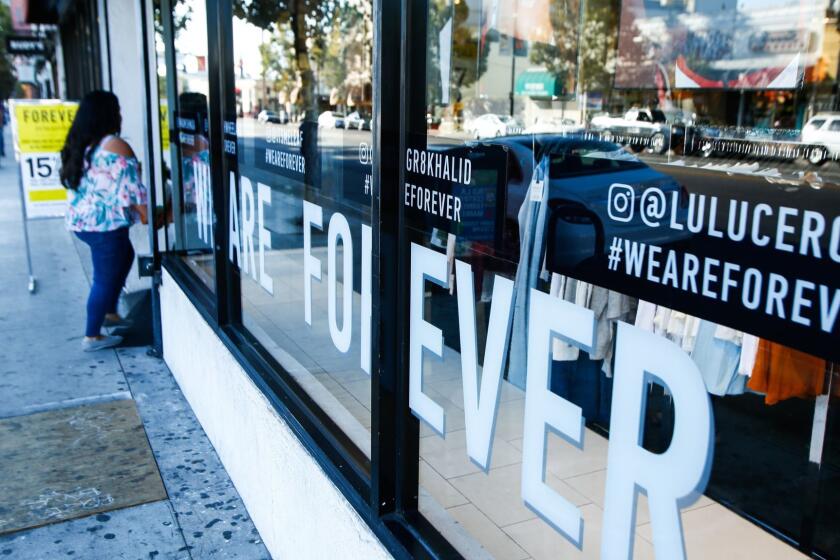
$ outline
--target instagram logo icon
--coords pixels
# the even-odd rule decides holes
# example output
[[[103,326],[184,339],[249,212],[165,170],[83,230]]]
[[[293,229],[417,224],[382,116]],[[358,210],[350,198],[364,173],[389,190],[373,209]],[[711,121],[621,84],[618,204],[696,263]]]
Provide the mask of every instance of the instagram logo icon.
[[[611,185],[608,192],[608,214],[611,219],[618,222],[628,222],[633,219],[634,213],[635,193],[633,187],[629,185],[616,183]]]

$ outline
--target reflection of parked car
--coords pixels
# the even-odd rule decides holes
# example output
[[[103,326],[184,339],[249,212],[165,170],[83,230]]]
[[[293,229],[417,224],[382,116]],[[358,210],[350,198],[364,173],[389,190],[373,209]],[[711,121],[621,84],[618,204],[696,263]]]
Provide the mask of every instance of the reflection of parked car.
[[[685,120],[682,116],[682,112],[672,112],[669,123],[669,115],[658,109],[631,109],[620,117],[612,117],[607,115],[595,116],[590,123],[590,129],[594,132],[599,132],[605,141],[613,141],[639,149],[645,148],[654,153],[663,153],[670,149],[682,148],[685,135]]]
[[[325,111],[318,116],[318,128],[344,128],[344,121],[345,117],[343,113],[332,111]]]
[[[768,128],[762,127],[749,128],[732,126],[719,126],[698,123],[688,129],[686,140],[686,153],[697,153],[704,157],[719,156],[734,157],[740,160],[751,161],[762,159],[790,160],[802,157],[814,165],[822,165],[829,157],[836,158],[840,155],[840,114],[820,113],[809,120],[801,131],[797,129]]]
[[[268,123],[285,124],[289,122],[289,119],[287,114],[284,110],[279,113],[268,110],[263,110],[258,114],[257,118],[258,122],[264,123]]]
[[[505,208],[506,219],[505,252],[518,254],[519,211],[526,198],[535,166],[546,153],[549,158],[548,217],[547,264],[550,270],[574,266],[590,258],[603,256],[613,237],[661,245],[684,239],[686,234],[665,227],[652,227],[644,222],[640,211],[642,194],[648,189],[654,187],[663,194],[667,203],[672,202],[672,192],[679,192],[677,214],[680,221],[684,220],[687,199],[684,190],[671,177],[653,169],[619,146],[613,143],[576,137],[544,134],[514,137],[489,141],[491,145],[502,145],[510,151]],[[633,195],[632,207],[637,210],[616,218],[616,201],[610,189],[615,184],[631,187]]]
[[[344,127],[347,129],[370,130],[370,117],[361,113],[358,110],[348,114],[344,121]]]
[[[829,157],[836,159],[840,156],[840,113],[818,113],[809,120],[803,128],[801,134],[802,143],[814,146],[805,154],[809,162],[815,165],[820,165]]]
[[[514,135],[522,133],[522,128],[513,117],[503,115],[491,114],[484,114],[466,123],[464,128],[467,133],[476,139],[489,138]]]
[[[584,131],[585,127],[568,118],[551,118],[547,119],[538,119],[530,126],[523,131],[528,134],[545,133],[577,134]]]
[[[433,113],[429,112],[426,115],[427,128],[436,130],[439,129],[441,124],[442,120],[441,118],[436,116]]]

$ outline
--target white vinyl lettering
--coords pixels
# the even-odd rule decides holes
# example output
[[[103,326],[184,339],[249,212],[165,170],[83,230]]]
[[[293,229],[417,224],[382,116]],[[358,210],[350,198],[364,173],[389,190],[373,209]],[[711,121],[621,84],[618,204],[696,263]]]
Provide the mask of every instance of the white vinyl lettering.
[[[258,210],[259,234],[259,283],[268,293],[273,295],[273,279],[266,273],[265,266],[265,249],[271,249],[271,239],[270,232],[265,228],[264,209],[265,204],[271,206],[271,190],[267,185],[258,182],[257,186],[258,188],[257,194],[258,202],[257,206]]]
[[[361,367],[369,376],[371,373],[371,328],[372,306],[371,290],[372,276],[372,230],[370,226],[362,225],[362,253],[361,258],[362,262],[361,279],[361,346],[360,353]]]
[[[631,559],[635,534],[637,496],[640,490],[647,493],[656,557],[680,560],[686,557],[680,521],[680,509],[693,503],[705,488],[710,471],[713,452],[712,414],[710,401],[699,369],[687,354],[670,340],[619,321],[617,334],[611,426],[608,450],[607,475],[601,556],[604,560],[626,560]],[[675,418],[671,443],[665,453],[657,454],[646,450],[641,446],[647,384],[655,378],[665,385],[673,398]]]
[[[583,541],[583,521],[579,509],[545,483],[545,467],[548,437],[547,428],[555,429],[566,441],[579,448],[583,447],[584,424],[581,408],[549,391],[549,370],[552,336],[556,335],[568,342],[588,350],[593,346],[595,333],[594,313],[590,310],[531,288],[529,307],[527,365],[522,470],[522,497],[524,502],[580,549]]]
[[[323,227],[322,207],[307,201],[303,201],[303,205],[304,263],[303,269],[304,273],[304,302],[305,320],[308,325],[312,326],[312,278],[321,281],[321,261],[311,255],[312,245],[312,226],[322,231]]]
[[[231,263],[239,265],[242,261],[241,244],[239,221],[239,206],[236,194],[236,180],[235,175],[232,171],[230,174],[229,199],[229,242],[228,253]]]
[[[409,351],[409,405],[414,414],[442,436],[445,434],[445,414],[443,408],[423,392],[423,350],[427,349],[437,356],[442,357],[443,345],[442,331],[424,319],[423,314],[424,306],[425,284],[427,280],[435,283],[444,288],[448,288],[447,262],[446,255],[412,242],[410,265],[410,320]]]
[[[512,314],[513,284],[511,280],[496,275],[494,279],[491,309],[480,384],[478,378],[475,300],[472,269],[469,264],[456,259],[455,266],[456,272],[458,313],[460,332],[462,379],[467,453],[470,459],[483,470],[489,471],[496,414],[506,353],[506,338]]]
[[[331,217],[328,228],[328,258],[327,269],[328,278],[327,282],[328,290],[328,320],[330,335],[334,345],[340,352],[345,353],[349,350],[352,336],[352,305],[353,283],[353,247],[349,224],[346,218],[340,213],[336,212]],[[337,286],[338,278],[336,262],[339,239],[341,239],[343,260],[342,271],[342,324],[339,328],[337,317]]]
[[[255,262],[254,245],[255,216],[254,199],[254,192],[252,184],[248,178],[243,176],[240,181],[241,198],[242,226],[243,260],[241,265],[244,273],[251,273],[254,279],[257,280],[257,271]]]

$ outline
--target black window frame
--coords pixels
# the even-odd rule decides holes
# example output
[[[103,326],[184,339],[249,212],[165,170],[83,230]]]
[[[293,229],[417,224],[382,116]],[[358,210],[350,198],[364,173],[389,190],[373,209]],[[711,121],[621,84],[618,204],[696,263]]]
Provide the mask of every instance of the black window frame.
[[[366,469],[367,458],[242,323],[240,269],[227,257],[230,173],[239,178],[237,156],[224,153],[223,120],[236,116],[232,0],[205,0],[208,30],[209,136],[212,190],[214,209],[214,243],[215,293],[205,285],[176,253],[161,252],[160,262],[215,333],[307,449],[393,556],[400,558],[462,558],[447,540],[417,511],[419,453],[419,423],[408,408],[407,345],[408,326],[399,324],[401,310],[408,311],[407,289],[399,289],[399,281],[407,282],[407,261],[398,253],[405,236],[402,232],[403,211],[398,188],[374,189],[372,200],[373,257],[372,262],[372,293],[373,333],[371,458]],[[372,117],[374,164],[372,171],[373,185],[399,185],[403,178],[404,114],[423,115],[407,108],[406,102],[424,103],[422,99],[406,99],[405,83],[425,78],[425,53],[412,53],[401,39],[417,20],[425,26],[427,2],[373,0],[374,38],[373,69],[374,106]],[[168,86],[171,90],[176,79],[171,0],[161,0]],[[401,70],[410,55],[417,71],[417,76],[408,79]],[[170,137],[178,152],[177,133],[172,119]],[[425,120],[415,118],[414,126],[425,134]],[[177,115],[177,96],[169,102]],[[399,259],[400,267],[381,266]],[[404,45],[399,50],[386,47],[396,43]]]
[[[162,265],[197,308],[200,314],[305,447],[391,554],[398,558],[459,558],[463,557],[418,510],[419,476],[419,421],[410,411],[408,400],[408,323],[401,320],[409,315],[409,240],[405,225],[405,209],[400,196],[405,180],[405,154],[409,142],[414,149],[428,137],[425,116],[425,88],[415,86],[426,81],[426,48],[429,0],[373,0],[373,111],[371,117],[373,140],[373,182],[371,227],[373,235],[372,288],[371,456],[366,469],[367,458],[242,323],[240,269],[227,257],[230,175],[239,178],[238,157],[224,152],[223,121],[236,115],[232,0],[205,0],[208,26],[209,130],[211,173],[213,188],[216,289],[213,293],[176,254],[161,254]],[[168,90],[176,79],[171,0],[161,0],[166,54]],[[803,498],[815,512],[820,482],[819,471],[810,466],[811,491]],[[803,542],[798,543],[801,551],[815,555],[811,542],[815,519],[803,520]],[[752,519],[780,540],[797,545],[783,534]],[[180,152],[174,118],[170,119],[170,139]],[[170,95],[170,110],[177,114],[177,96]],[[732,511],[749,519],[743,512],[724,503]],[[180,178],[173,164],[173,182]]]

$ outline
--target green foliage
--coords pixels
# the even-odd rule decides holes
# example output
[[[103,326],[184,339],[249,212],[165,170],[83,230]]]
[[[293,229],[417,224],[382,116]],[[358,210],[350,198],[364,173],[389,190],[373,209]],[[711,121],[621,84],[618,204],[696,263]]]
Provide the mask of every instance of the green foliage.
[[[451,83],[450,100],[459,100],[462,95],[462,90],[474,84],[487,70],[487,56],[489,49],[480,50],[480,29],[473,23],[469,23],[470,9],[466,0],[455,3],[450,0],[430,0],[427,46],[428,50],[427,76],[428,98],[430,104],[441,99],[440,66],[440,50],[439,35],[445,24],[452,18],[451,68]]]
[[[615,51],[617,43],[619,4],[617,0],[586,0],[582,18],[580,11],[581,0],[552,0],[549,11],[554,37],[553,44],[535,44],[531,50],[531,62],[543,66],[565,83],[573,84],[572,78],[577,76],[583,91],[607,90],[611,88],[615,67]]]
[[[4,100],[13,96],[17,82],[17,78],[10,57],[6,51],[6,36],[12,32],[12,23],[10,11],[8,5],[4,3],[0,3],[0,99]]]
[[[342,100],[349,96],[356,100],[364,97],[365,85],[371,79],[372,35],[372,0],[234,0],[233,7],[234,15],[270,33],[268,41],[260,47],[263,78],[274,81],[275,89],[289,93],[299,107],[311,115],[316,109],[316,79]]]

